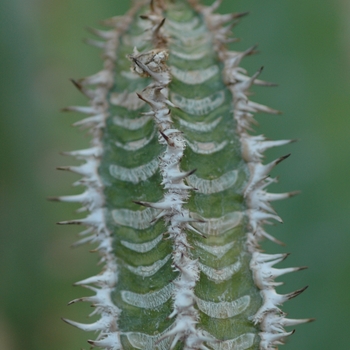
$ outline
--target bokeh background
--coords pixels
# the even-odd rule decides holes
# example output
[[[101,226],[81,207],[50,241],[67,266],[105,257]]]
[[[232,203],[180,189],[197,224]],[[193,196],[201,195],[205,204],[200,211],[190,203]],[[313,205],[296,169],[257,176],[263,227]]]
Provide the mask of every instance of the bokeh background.
[[[46,196],[78,193],[78,189],[70,187],[78,176],[56,171],[55,166],[73,164],[74,160],[60,156],[59,152],[87,147],[89,136],[69,126],[80,116],[58,112],[62,106],[86,103],[70,83],[68,78],[79,78],[96,72],[101,66],[98,50],[83,44],[86,26],[94,26],[99,20],[123,13],[130,2],[125,0],[0,0],[0,155],[1,228],[0,245],[0,346],[2,350],[61,350],[88,349],[87,338],[93,337],[63,323],[61,316],[88,323],[86,316],[91,310],[88,305],[66,306],[68,301],[90,293],[79,287],[72,287],[73,283],[98,271],[97,256],[88,252],[89,247],[69,249],[79,231],[77,227],[56,226],[54,222],[77,217],[75,205],[46,202]],[[233,0],[226,0],[219,11],[251,11],[234,32],[243,40],[234,47],[244,49],[258,43],[261,54],[246,59],[243,65],[252,73],[264,65],[263,79],[279,83],[280,87],[255,89],[254,100],[284,111],[282,116],[259,115],[259,132],[271,138],[297,138],[299,142],[267,153],[267,161],[290,152],[292,156],[272,172],[281,179],[272,189],[279,192],[301,189],[302,195],[274,206],[286,223],[268,229],[288,246],[280,248],[268,243],[263,246],[270,252],[292,252],[284,266],[309,266],[308,270],[282,278],[287,283],[278,290],[283,293],[309,285],[309,289],[299,297],[287,303],[284,308],[292,318],[315,317],[317,322],[299,327],[284,349],[349,349],[350,303],[350,29],[350,4],[348,0]]]

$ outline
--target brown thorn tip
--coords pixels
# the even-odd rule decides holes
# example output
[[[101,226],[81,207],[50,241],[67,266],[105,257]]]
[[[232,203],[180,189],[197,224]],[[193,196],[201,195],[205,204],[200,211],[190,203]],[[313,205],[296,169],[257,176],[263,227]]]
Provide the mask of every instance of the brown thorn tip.
[[[166,18],[163,18],[159,25],[158,26],[157,30],[158,29],[159,29],[164,25]]]
[[[278,164],[289,157],[290,157],[291,153],[290,153],[286,155],[281,157],[276,160],[276,166]]]
[[[62,167],[56,167],[56,170],[61,170],[66,171],[70,170],[70,167],[60,166]]]
[[[240,18],[245,16],[249,14],[249,11],[244,11],[246,12],[242,12],[234,13],[234,18]]]
[[[147,101],[143,98],[141,94],[137,93],[136,93],[139,98],[140,99],[147,103]],[[136,61],[135,62],[137,65]]]
[[[167,142],[169,141],[169,137],[164,133],[160,130],[159,131],[160,133]]]
[[[309,266],[301,266],[303,267],[299,267],[298,271],[304,270],[309,268],[307,267]]]
[[[142,206],[149,207],[150,207],[147,202],[137,201],[133,201],[134,203]]]
[[[71,78],[70,80],[78,90],[81,90],[82,89],[82,85],[76,80]]]
[[[173,147],[174,146],[174,142],[171,141],[170,138],[161,131],[159,129],[160,134],[161,134],[168,144],[168,145]]]
[[[59,202],[60,200],[60,198],[58,197],[47,197],[46,199],[49,201],[55,201]]]
[[[140,66],[140,61],[135,57],[131,57],[132,61],[137,65]],[[139,95],[138,92],[137,95]]]
[[[61,317],[61,320],[70,325],[71,324],[69,320],[65,318]]]
[[[258,44],[256,44],[246,50],[246,55],[249,56],[247,55],[252,55],[257,53],[260,52],[256,50],[258,46]]]
[[[286,259],[291,253],[285,253],[282,261]]]
[[[309,286],[305,286],[305,287],[295,291],[289,294],[289,299],[291,299],[296,297],[305,291],[308,287]]]
[[[63,221],[55,223],[58,225],[81,225],[82,223],[78,221],[73,221],[73,220],[71,221]]]

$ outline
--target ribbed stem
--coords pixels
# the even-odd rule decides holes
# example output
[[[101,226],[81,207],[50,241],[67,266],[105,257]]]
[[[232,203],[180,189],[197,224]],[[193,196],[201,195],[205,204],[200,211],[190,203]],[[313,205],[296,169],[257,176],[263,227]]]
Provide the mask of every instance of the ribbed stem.
[[[285,258],[285,254],[267,255],[260,252],[259,241],[265,237],[279,243],[262,228],[270,220],[282,221],[270,205],[271,201],[287,198],[297,193],[270,194],[265,188],[276,180],[268,177],[271,170],[287,156],[265,165],[261,163],[265,149],[286,144],[293,140],[268,141],[263,135],[250,136],[255,112],[279,113],[277,111],[249,100],[249,88],[254,84],[265,86],[274,85],[258,79],[261,69],[251,77],[239,65],[243,57],[255,53],[255,46],[243,52],[230,52],[225,45],[233,40],[230,36],[231,25],[246,13],[219,15],[214,13],[221,1],[217,1],[210,7],[204,7],[195,0],[153,0],[150,5],[139,0],[127,16],[104,21],[113,28],[109,31],[92,30],[105,41],[90,43],[103,49],[104,69],[97,74],[73,83],[90,99],[90,107],[69,107],[64,110],[81,112],[90,115],[76,125],[91,127],[93,136],[92,149],[68,153],[87,162],[81,166],[67,168],[84,176],[80,183],[88,188],[82,195],[58,197],[60,201],[81,202],[92,213],[85,219],[62,223],[79,223],[92,227],[82,234],[92,234],[76,243],[97,242],[105,267],[102,274],[79,282],[94,291],[97,295],[73,300],[92,302],[102,318],[91,326],[65,320],[80,329],[101,331],[98,339],[89,343],[107,349],[156,349],[273,350],[291,333],[283,328],[311,320],[288,320],[278,306],[301,293],[304,289],[285,295],[277,295],[275,277],[304,268],[277,269],[272,267]]]

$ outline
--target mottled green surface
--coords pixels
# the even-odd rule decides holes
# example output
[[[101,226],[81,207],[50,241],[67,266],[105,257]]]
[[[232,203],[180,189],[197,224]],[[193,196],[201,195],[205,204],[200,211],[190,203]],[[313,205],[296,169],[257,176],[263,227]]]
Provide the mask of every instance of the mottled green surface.
[[[67,301],[91,293],[81,288],[73,288],[72,283],[99,271],[96,256],[87,254],[87,249],[70,250],[68,246],[76,240],[77,227],[54,227],[55,221],[76,217],[74,205],[46,204],[45,196],[80,192],[69,186],[78,176],[56,172],[54,166],[72,164],[72,160],[58,156],[58,151],[85,148],[89,139],[82,133],[68,126],[81,116],[59,114],[58,110],[66,105],[84,104],[85,100],[69,84],[68,78],[77,78],[94,73],[101,67],[98,51],[82,44],[81,38],[88,36],[83,29],[88,25],[93,26],[101,19],[125,11],[129,2],[102,0],[4,0],[0,2],[1,26],[1,120],[1,243],[0,328],[1,348],[5,350],[61,350],[88,349],[87,337],[94,337],[62,323],[61,316],[84,322],[91,321],[85,317],[92,309],[87,305],[66,306]],[[272,89],[257,88],[254,100],[284,111],[283,117],[259,115],[259,132],[271,138],[299,138],[299,143],[269,152],[267,161],[291,151],[293,155],[273,172],[280,177],[280,183],[272,188],[277,192],[302,189],[302,196],[274,205],[286,224],[267,228],[287,244],[286,248],[268,246],[268,252],[293,252],[283,266],[309,265],[309,270],[283,277],[287,284],[279,289],[283,293],[310,284],[307,292],[283,306],[291,317],[317,317],[317,322],[299,327],[288,343],[280,349],[347,349],[350,305],[348,293],[350,268],[349,255],[350,236],[349,199],[349,135],[350,85],[349,4],[343,0],[276,1],[223,0],[222,12],[250,10],[250,15],[234,30],[243,41],[234,46],[244,49],[258,42],[262,54],[246,59],[243,65],[252,73],[264,64],[265,68],[262,78],[279,83],[280,87]]]

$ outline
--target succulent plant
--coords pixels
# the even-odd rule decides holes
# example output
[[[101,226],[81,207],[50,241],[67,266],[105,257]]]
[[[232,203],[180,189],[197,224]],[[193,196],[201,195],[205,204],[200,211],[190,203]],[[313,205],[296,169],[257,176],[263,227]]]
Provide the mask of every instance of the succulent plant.
[[[272,220],[282,221],[269,202],[290,197],[298,192],[268,193],[266,187],[277,180],[269,176],[272,169],[289,155],[283,156],[268,164],[262,164],[263,152],[269,148],[288,144],[294,140],[271,141],[260,135],[251,135],[255,112],[279,114],[280,112],[250,100],[249,88],[253,85],[269,86],[274,85],[259,79],[262,69],[251,76],[239,65],[244,57],[256,53],[255,45],[242,52],[228,50],[228,43],[236,41],[231,35],[231,29],[245,13],[221,14],[215,13],[221,1],[216,1],[210,6],[203,6],[196,0],[137,0],[126,15],[103,21],[109,30],[91,30],[101,41],[88,41],[103,50],[103,68],[97,74],[72,82],[89,99],[89,105],[69,107],[65,111],[80,112],[88,116],[74,125],[90,130],[92,137],[91,148],[66,153],[83,161],[82,166],[60,167],[84,176],[76,183],[87,188],[81,195],[56,197],[59,201],[80,203],[90,212],[85,219],[60,222],[63,224],[79,224],[88,226],[76,244],[95,243],[104,265],[102,273],[76,283],[91,290],[94,294],[71,302],[85,301],[93,304],[100,319],[90,325],[68,320],[64,321],[83,330],[100,332],[97,339],[88,341],[94,346],[110,350],[125,349],[212,349],[216,350],[275,349],[294,331],[285,331],[286,327],[308,322],[313,319],[288,319],[279,306],[303,292],[305,288],[284,295],[278,294],[274,288],[282,283],[274,280],[284,274],[304,269],[304,267],[278,268],[273,267],[286,258],[287,254],[265,254],[258,243],[265,238],[277,243],[282,243],[265,231],[264,225]]]

